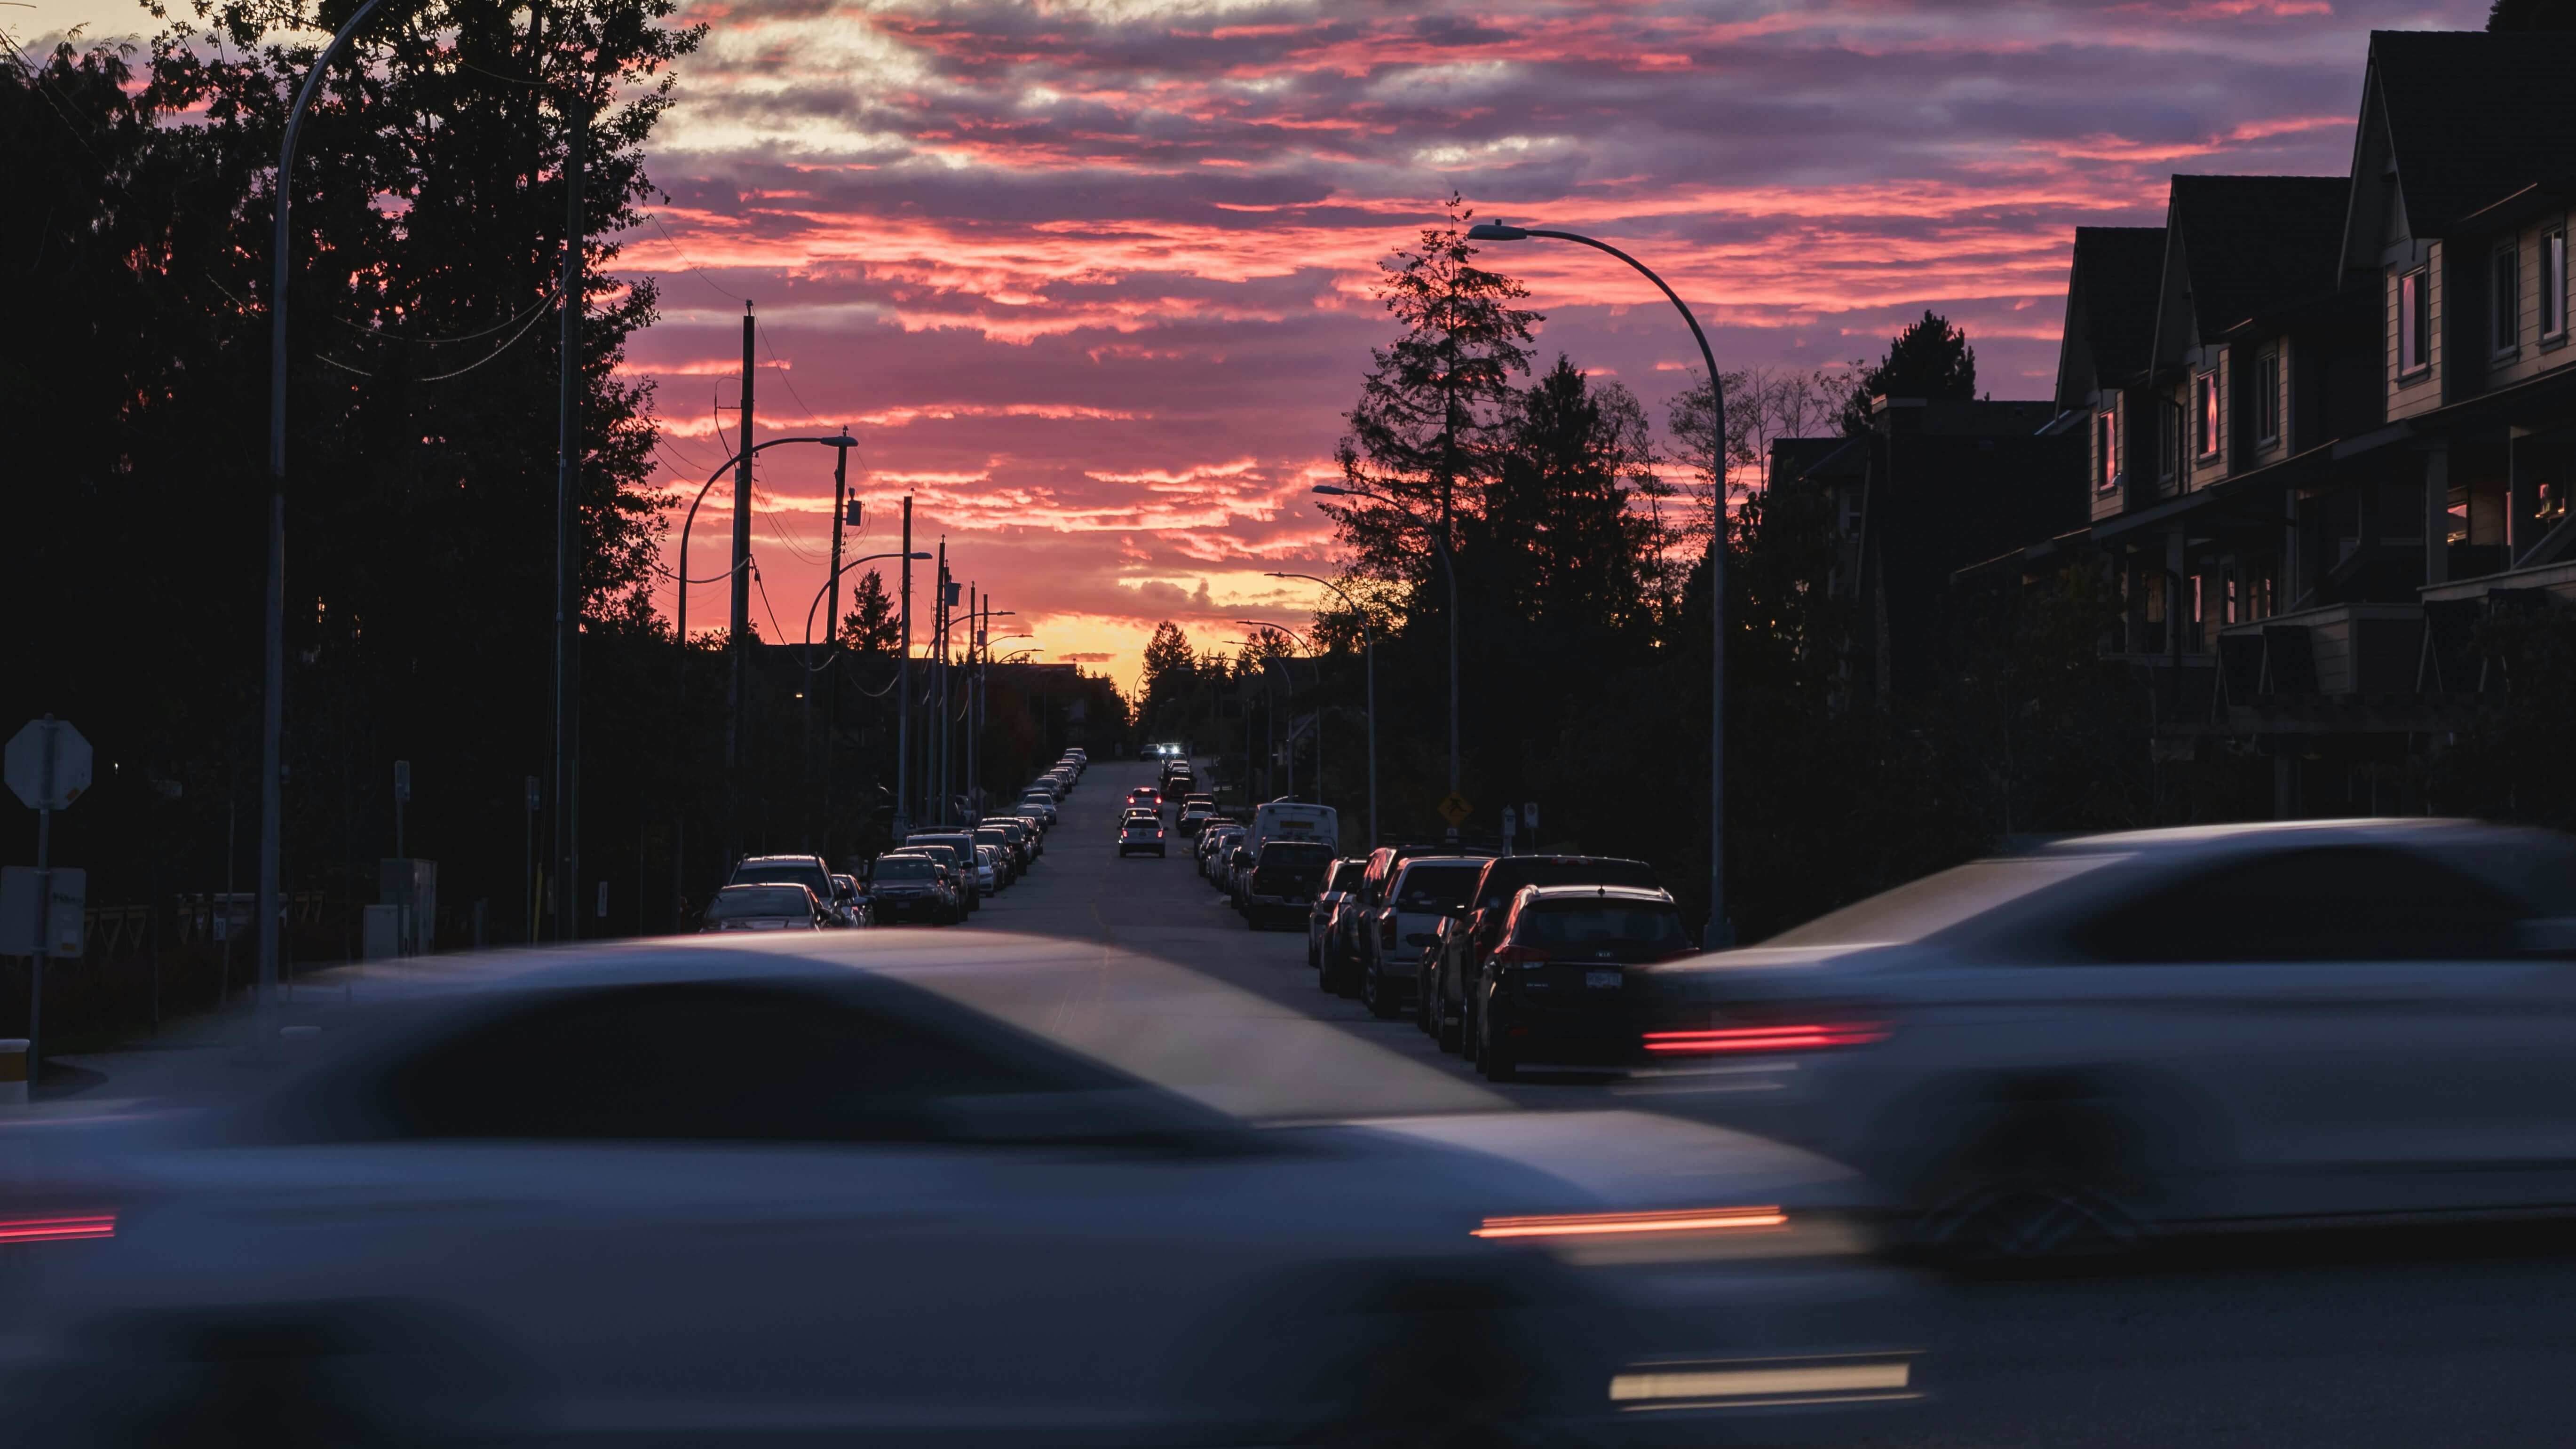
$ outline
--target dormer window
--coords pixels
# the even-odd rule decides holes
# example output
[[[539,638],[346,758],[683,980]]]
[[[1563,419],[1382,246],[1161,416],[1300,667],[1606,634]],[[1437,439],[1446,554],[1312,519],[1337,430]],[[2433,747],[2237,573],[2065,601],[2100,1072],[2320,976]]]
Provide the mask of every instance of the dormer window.
[[[2497,356],[2509,356],[2517,351],[2519,342],[2519,252],[2517,246],[2508,243],[2491,252],[2489,270],[2490,313],[2489,322],[2491,349]]]
[[[2116,414],[2113,410],[2106,409],[2097,414],[2095,439],[2098,461],[2097,492],[2109,494],[2117,488],[2119,479]]]
[[[2215,370],[2194,375],[2190,424],[2194,457],[2202,459],[2213,457],[2219,452],[2219,426],[2218,376]]]
[[[2402,376],[2429,370],[2430,301],[2428,268],[2417,268],[2401,275],[2398,281],[2397,316],[2399,370]]]

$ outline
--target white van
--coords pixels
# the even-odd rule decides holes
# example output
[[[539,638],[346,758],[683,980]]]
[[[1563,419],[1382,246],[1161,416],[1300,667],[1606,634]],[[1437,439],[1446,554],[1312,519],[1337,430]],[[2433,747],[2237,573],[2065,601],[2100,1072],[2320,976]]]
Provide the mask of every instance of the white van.
[[[1260,846],[1273,840],[1317,841],[1338,849],[1338,823],[1336,811],[1329,807],[1282,799],[1258,806],[1245,844],[1257,853]]]

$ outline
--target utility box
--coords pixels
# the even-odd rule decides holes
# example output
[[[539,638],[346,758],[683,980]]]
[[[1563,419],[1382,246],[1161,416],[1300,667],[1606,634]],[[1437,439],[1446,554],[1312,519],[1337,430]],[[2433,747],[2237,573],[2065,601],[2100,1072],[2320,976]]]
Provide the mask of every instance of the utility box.
[[[400,909],[397,954],[405,956],[426,954],[433,949],[437,904],[436,880],[437,870],[435,861],[406,858],[388,858],[380,860],[380,904]]]
[[[395,959],[401,955],[400,944],[401,907],[378,904],[362,907],[362,961],[371,962]]]

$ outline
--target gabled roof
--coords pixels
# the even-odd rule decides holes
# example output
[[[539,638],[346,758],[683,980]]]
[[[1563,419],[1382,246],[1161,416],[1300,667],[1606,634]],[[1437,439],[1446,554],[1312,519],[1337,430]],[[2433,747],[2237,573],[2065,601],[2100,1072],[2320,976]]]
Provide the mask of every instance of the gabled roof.
[[[2186,342],[2181,325],[2188,321],[2200,339],[2213,339],[2234,324],[2337,289],[2349,189],[2347,177],[2175,175],[2171,181],[2161,323],[2154,354],[2161,364],[2177,361]]]
[[[2164,227],[2077,227],[2072,258],[2056,401],[2059,407],[2086,407],[2093,389],[2115,387],[2148,366],[2154,336],[2159,284],[2165,247]]]
[[[2374,31],[2363,105],[2380,106],[2409,226],[2417,236],[2440,235],[2459,219],[2537,181],[2565,176],[2576,156],[2576,32],[2444,32]]]
[[[1867,451],[1864,439],[1839,437],[1815,438],[1784,437],[1772,439],[1766,486],[1777,487],[1809,479],[1860,478],[1865,471]]]

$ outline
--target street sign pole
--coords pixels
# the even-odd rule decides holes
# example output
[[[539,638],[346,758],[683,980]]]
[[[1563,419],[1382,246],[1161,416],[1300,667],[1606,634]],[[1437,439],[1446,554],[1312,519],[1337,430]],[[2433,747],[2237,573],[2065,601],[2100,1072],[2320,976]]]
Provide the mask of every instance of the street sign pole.
[[[91,776],[91,747],[76,729],[49,714],[24,726],[8,743],[5,753],[5,776],[10,789],[37,813],[37,845],[28,939],[32,967],[27,1059],[31,1097],[41,1058],[41,1012],[46,958],[62,948],[63,934],[54,928],[54,874],[50,861],[50,816],[54,809],[66,807],[88,788]],[[81,940],[76,928],[71,936],[71,953],[79,951]]]

